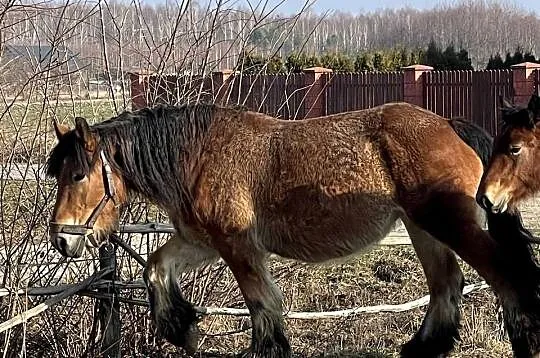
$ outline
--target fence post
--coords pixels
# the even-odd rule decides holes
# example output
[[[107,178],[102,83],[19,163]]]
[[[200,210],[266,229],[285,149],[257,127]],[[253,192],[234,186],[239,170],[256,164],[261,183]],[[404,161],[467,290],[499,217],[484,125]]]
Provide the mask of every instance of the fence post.
[[[98,312],[101,334],[100,355],[110,358],[121,358],[121,331],[120,308],[120,304],[117,298],[119,291],[112,285],[109,286],[98,290],[98,292],[109,294],[111,298],[104,298],[99,300]],[[116,250],[117,246],[110,242],[99,247],[99,255],[100,269],[113,268],[111,273],[103,277],[103,279],[114,281],[116,277]]]
[[[417,64],[410,66],[402,67],[403,75],[403,80],[404,84],[403,89],[403,101],[420,106],[425,107],[425,98],[424,73],[428,72],[433,70],[433,67],[424,65]]]
[[[215,103],[223,104],[227,99],[227,95],[230,89],[229,90],[230,81],[235,71],[228,69],[223,69],[225,70],[217,71],[212,73],[212,91]]]
[[[131,99],[132,106],[132,110],[135,110],[147,107],[148,105],[149,77],[152,72],[142,71],[136,72],[129,72],[130,81]]]
[[[326,85],[328,81],[328,76],[325,75],[333,72],[331,71],[333,70],[322,67],[311,67],[303,70],[304,74],[304,85],[307,89],[304,101],[304,108],[305,118],[309,118],[322,116],[326,114]]]
[[[527,103],[534,92],[535,86],[535,78],[534,74],[536,69],[540,69],[540,64],[528,62],[517,64],[511,66],[512,72],[513,82],[514,96],[513,101],[517,104],[523,103]]]

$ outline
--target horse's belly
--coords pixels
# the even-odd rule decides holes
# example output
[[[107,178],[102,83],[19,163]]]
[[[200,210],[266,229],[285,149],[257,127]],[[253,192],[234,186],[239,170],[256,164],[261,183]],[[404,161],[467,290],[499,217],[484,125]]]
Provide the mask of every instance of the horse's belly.
[[[311,262],[319,262],[351,255],[359,251],[363,248],[384,238],[392,229],[402,210],[396,203],[389,199],[373,198],[367,196],[347,202],[347,201],[324,207],[313,202],[305,202],[295,208],[287,210],[259,230],[258,236],[267,250],[281,256]]]

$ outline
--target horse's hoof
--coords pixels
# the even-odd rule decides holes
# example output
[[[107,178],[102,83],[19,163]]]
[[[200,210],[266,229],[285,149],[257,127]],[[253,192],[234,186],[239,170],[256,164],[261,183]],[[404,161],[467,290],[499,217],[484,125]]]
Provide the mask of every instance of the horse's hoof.
[[[155,321],[158,336],[163,338],[170,343],[176,346],[184,349],[187,353],[191,355],[197,351],[199,336],[199,330],[197,325],[197,321],[193,321],[185,320],[177,315],[170,316],[170,319],[164,319],[164,315],[159,315]]]
[[[276,350],[272,349],[264,352],[255,352],[251,350],[247,350],[242,352],[238,355],[238,358],[291,358],[292,356],[291,351],[289,350],[275,349]]]
[[[446,353],[436,353],[431,349],[427,349],[420,344],[417,340],[413,339],[403,345],[400,354],[400,358],[445,358],[449,355]]]
[[[192,355],[197,351],[198,347],[198,343],[200,336],[200,332],[196,323],[193,323],[186,332],[184,350],[185,350],[187,354]]]

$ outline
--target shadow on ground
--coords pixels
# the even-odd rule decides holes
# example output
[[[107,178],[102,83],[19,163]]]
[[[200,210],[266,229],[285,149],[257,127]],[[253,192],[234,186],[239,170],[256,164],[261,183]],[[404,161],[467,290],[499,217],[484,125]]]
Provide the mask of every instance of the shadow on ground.
[[[297,352],[293,353],[293,358],[389,358],[393,357],[390,354],[377,352],[372,350],[363,350],[356,352],[349,351],[326,353],[322,353],[315,355],[309,357],[304,354]],[[201,352],[193,357],[200,358],[237,358],[244,357],[240,354],[229,354],[207,353]]]

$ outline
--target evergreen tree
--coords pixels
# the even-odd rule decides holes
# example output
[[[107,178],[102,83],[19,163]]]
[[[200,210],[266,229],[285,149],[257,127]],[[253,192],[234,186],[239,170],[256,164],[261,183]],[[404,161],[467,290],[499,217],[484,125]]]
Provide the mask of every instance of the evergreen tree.
[[[505,68],[505,64],[499,52],[495,56],[491,55],[487,65],[486,68],[488,70],[498,69],[502,69]]]
[[[467,50],[461,49],[457,53],[453,44],[448,45],[443,52],[434,40],[431,40],[423,57],[422,63],[433,67],[437,70],[473,70],[472,63]]]
[[[368,71],[372,70],[373,68],[372,62],[370,54],[366,53],[362,53],[357,55],[354,62],[354,68],[355,72],[359,72]]]
[[[458,62],[456,68],[452,68],[452,69],[461,70],[473,70],[472,61],[468,53],[468,51],[462,48],[457,55]]]
[[[286,59],[285,64],[286,69],[290,72],[302,72],[306,68],[318,66],[322,66],[321,65],[319,58],[313,55],[309,56],[305,54],[301,53],[302,54],[291,53],[293,54],[288,55]]]

